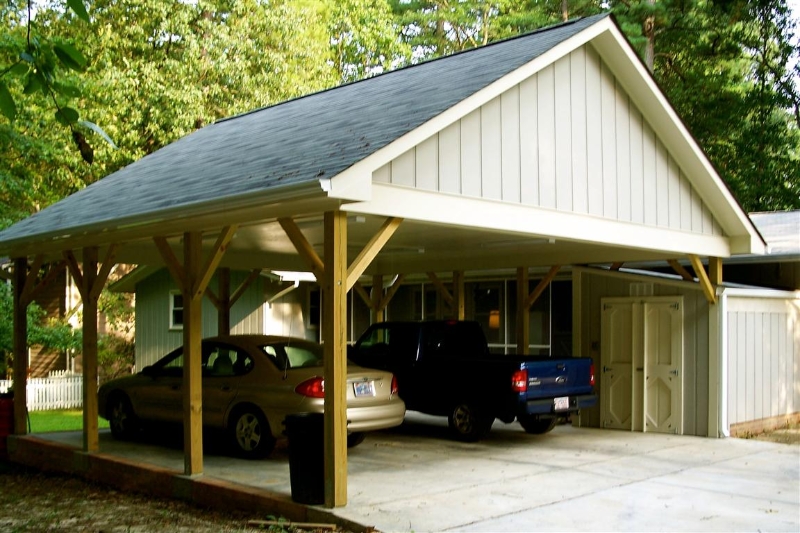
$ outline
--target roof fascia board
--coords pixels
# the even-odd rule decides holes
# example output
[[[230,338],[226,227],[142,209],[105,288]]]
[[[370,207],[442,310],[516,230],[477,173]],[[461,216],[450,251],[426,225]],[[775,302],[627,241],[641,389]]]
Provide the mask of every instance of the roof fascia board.
[[[361,160],[331,179],[334,183],[340,181],[359,184],[358,197],[341,195],[335,191],[350,191],[354,189],[346,185],[340,189],[335,184],[331,185],[329,194],[333,197],[363,201],[369,201],[369,194],[362,191],[369,191],[369,185],[372,181],[372,173],[381,167],[470,113],[574,50],[590,41],[613,25],[610,17],[606,17],[575,35],[565,40],[521,67],[509,73],[413,130],[405,134],[381,149]]]
[[[590,215],[491,200],[419,190],[400,186],[378,183],[372,183],[372,198],[369,202],[348,204],[342,208],[345,212],[397,217],[445,225],[466,227],[540,237],[545,237],[637,249],[654,250],[671,254],[692,254],[725,258],[731,255],[730,241],[727,237],[684,232],[634,223],[601,218]]]
[[[733,254],[761,254],[765,252],[765,243],[747,215],[738,203],[705,154],[654,80],[652,76],[642,63],[616,25],[610,23],[608,29],[597,36],[591,44],[645,117],[659,138],[674,156],[692,184],[720,224],[726,234],[732,237]]]

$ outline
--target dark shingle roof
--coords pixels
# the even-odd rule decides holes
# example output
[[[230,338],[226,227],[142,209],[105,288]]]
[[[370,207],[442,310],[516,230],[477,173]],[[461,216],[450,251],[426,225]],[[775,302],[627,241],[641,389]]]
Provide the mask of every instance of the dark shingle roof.
[[[608,16],[599,15],[574,21],[450,56],[408,67],[217,122],[193,133],[122,169],[0,233],[0,244],[61,232],[117,226],[112,221],[134,222],[159,213],[197,204],[217,204],[229,199],[264,193],[284,186],[311,183],[321,177],[330,178],[502,77]]]

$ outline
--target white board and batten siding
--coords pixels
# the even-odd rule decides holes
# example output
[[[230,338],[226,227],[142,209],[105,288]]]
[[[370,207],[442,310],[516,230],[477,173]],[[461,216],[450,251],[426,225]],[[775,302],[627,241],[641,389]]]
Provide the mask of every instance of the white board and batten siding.
[[[708,235],[722,235],[722,230],[675,160],[656,136],[654,131],[591,46],[587,45],[572,52],[458,120],[374,172],[373,182],[577,213],[621,221]]]
[[[785,416],[800,412],[800,296],[788,294],[768,296],[766,291],[754,291],[737,290],[725,292],[725,317],[727,329],[727,423],[732,425]]]

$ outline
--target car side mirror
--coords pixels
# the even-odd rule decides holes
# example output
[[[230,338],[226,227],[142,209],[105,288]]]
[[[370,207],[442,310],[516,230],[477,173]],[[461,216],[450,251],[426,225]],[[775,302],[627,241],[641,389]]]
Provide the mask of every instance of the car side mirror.
[[[154,378],[157,376],[157,372],[155,368],[151,365],[148,365],[143,368],[141,372],[144,375],[149,377]]]

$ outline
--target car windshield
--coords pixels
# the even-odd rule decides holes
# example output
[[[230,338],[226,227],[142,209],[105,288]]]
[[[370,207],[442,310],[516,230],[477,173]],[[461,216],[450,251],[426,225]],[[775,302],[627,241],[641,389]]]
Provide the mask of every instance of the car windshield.
[[[322,348],[320,345],[313,343],[278,342],[259,346],[263,351],[280,370],[304,367],[317,367],[323,365]]]

